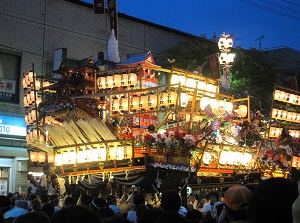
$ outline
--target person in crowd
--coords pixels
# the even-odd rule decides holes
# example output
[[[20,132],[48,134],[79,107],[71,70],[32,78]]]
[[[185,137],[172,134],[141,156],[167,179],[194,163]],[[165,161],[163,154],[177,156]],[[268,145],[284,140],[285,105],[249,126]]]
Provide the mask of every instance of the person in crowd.
[[[3,214],[12,209],[13,207],[11,201],[11,200],[8,196],[2,195],[4,196],[0,196],[0,209],[1,209]]]
[[[97,211],[96,213],[99,217],[101,219],[102,223],[110,223],[112,217],[115,216],[115,213],[111,208],[107,207],[100,207]]]
[[[31,203],[31,212],[40,211],[41,211],[42,207],[42,203],[40,199],[41,198],[35,198]]]
[[[68,207],[71,206],[76,205],[76,202],[73,197],[66,197],[65,201],[64,202],[64,207]]]
[[[193,209],[197,209],[198,208],[198,204],[199,204],[197,199],[196,198],[194,194],[190,194],[188,198],[188,205]]]
[[[54,206],[54,205],[50,203],[47,203],[43,205],[42,208],[42,212],[43,212],[48,216],[51,218],[53,215],[55,211]]]
[[[53,194],[49,196],[50,202],[54,207],[54,211],[57,211],[61,208],[58,207],[59,203],[59,196],[57,194]]]
[[[46,191],[42,191],[44,192],[41,192],[40,197],[39,195],[42,205],[43,205],[50,202],[50,196]]]
[[[95,213],[91,210],[87,208],[82,206],[81,206],[76,205],[72,206],[60,209],[59,211],[54,213],[54,214],[51,218],[49,223],[97,223],[101,223],[100,219],[96,213]]]
[[[17,218],[18,217],[25,214],[29,213],[28,209],[28,205],[27,201],[23,200],[17,200],[16,202],[16,206],[9,210],[4,213],[4,218],[6,222],[14,222]]]
[[[248,222],[251,223],[292,223],[293,221],[292,210],[292,206],[298,195],[297,184],[288,179],[282,178],[271,178],[261,182],[255,187],[249,200],[248,207]]]
[[[41,177],[40,183],[41,191],[45,191],[50,194],[53,194],[53,190],[54,190],[51,183],[51,176],[55,174],[55,170],[54,167],[50,166],[44,166],[43,169],[44,174]]]
[[[186,219],[190,220],[193,223],[200,223],[202,220],[202,214],[199,210],[196,209],[188,211],[186,215]]]
[[[162,209],[158,208],[150,208],[149,210],[149,208],[145,210],[138,216],[137,223],[152,223],[154,222],[164,213]]]
[[[219,201],[219,193],[215,191],[210,191],[208,194],[209,202],[205,203],[202,209],[202,214],[205,219],[208,219],[212,217],[212,218],[216,218],[217,216],[217,205],[221,204],[222,202]]]
[[[93,204],[91,206],[93,211],[96,212],[101,208],[104,207],[108,207],[108,204],[106,200],[102,198],[96,197],[94,197],[91,203]]]
[[[178,212],[179,211],[175,211],[171,210],[169,211],[168,211],[159,216],[157,220],[156,219],[155,223],[185,223],[189,222],[188,220],[181,216]]]
[[[226,206],[224,206],[218,220],[218,223],[224,223],[228,222],[233,223],[246,223],[248,218],[247,213],[247,209],[248,203],[252,193],[246,186],[239,185],[235,185],[231,187],[224,193],[224,202]]]
[[[65,179],[62,178],[57,176],[56,174],[52,174],[51,177],[51,182],[53,189],[53,193],[57,195],[58,195],[59,203],[59,205],[57,206],[62,207],[63,205],[63,199],[66,195],[66,192]]]
[[[162,210],[166,212],[171,211],[179,212],[179,211],[181,204],[181,199],[179,195],[176,191],[174,191],[170,190],[172,191],[167,191],[162,194],[161,204]]]
[[[143,194],[135,194],[133,197],[133,201],[134,207],[133,205],[133,210],[129,211],[127,215],[127,218],[130,222],[137,223],[137,215],[136,211],[139,206],[140,208],[140,206],[145,204],[145,198]]]
[[[121,214],[121,210],[117,205],[117,199],[115,195],[109,195],[106,200],[109,208],[110,208],[114,211],[116,215],[121,215],[122,213]]]
[[[40,211],[35,211],[37,212],[32,212],[19,216],[14,223],[48,223],[50,219],[49,216],[44,213]]]
[[[38,182],[32,174],[28,174],[27,177],[28,181],[27,188],[27,197],[29,200],[33,200],[39,192],[39,190],[40,186]]]

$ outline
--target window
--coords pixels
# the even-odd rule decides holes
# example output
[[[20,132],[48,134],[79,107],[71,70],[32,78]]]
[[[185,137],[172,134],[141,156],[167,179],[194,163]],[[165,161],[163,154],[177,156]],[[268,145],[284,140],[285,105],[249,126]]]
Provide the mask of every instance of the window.
[[[6,50],[0,49],[0,102],[19,103],[19,90],[20,70],[21,54],[19,53],[14,52],[10,50]]]

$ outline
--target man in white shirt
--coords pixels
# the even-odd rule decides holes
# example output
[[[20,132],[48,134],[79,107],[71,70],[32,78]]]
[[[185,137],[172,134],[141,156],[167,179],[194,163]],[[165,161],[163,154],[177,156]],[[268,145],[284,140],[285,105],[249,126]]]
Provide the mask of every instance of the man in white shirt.
[[[28,199],[33,199],[34,195],[38,194],[40,187],[39,183],[38,182],[34,177],[32,174],[28,174],[27,177],[28,181],[29,181],[27,185],[27,195]]]
[[[217,217],[217,211],[216,206],[222,203],[222,202],[219,201],[219,193],[215,191],[212,191],[208,193],[209,200],[210,201],[205,204],[204,205],[202,209],[202,214],[205,219],[209,219],[210,217],[215,218]]]
[[[54,190],[51,183],[51,175],[55,174],[55,170],[54,167],[50,166],[44,166],[43,169],[44,174],[41,177],[40,184],[42,193],[44,191],[46,191],[49,195],[53,194],[53,190]]]
[[[52,174],[51,177],[51,184],[53,188],[53,194],[57,194],[59,198],[59,202],[58,206],[59,208],[63,207],[63,200],[66,195],[66,192],[65,179],[62,178],[57,176],[56,174]]]

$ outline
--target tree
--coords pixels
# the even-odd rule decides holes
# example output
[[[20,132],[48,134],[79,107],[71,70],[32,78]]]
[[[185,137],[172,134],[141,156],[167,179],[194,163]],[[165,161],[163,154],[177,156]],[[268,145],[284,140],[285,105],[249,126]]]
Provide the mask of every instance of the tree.
[[[249,94],[251,98],[251,108],[254,110],[259,110],[267,115],[271,107],[271,101],[276,75],[276,71],[273,64],[269,63],[264,59],[264,55],[262,52],[255,49],[245,50],[241,48],[235,48],[231,51],[236,54],[234,63],[231,69],[230,77],[231,83],[231,90],[221,89],[221,92],[229,95],[235,95],[235,98],[247,97]],[[216,37],[209,40],[204,37],[197,37],[188,39],[165,51],[161,55],[165,60],[161,61],[160,65],[169,69],[173,64],[173,66],[193,72],[196,68],[196,67],[203,64],[207,61],[206,57],[218,53],[219,51]],[[208,64],[203,67],[202,73],[204,76],[211,77],[211,73]],[[171,64],[167,62],[166,58],[174,58],[175,62]]]

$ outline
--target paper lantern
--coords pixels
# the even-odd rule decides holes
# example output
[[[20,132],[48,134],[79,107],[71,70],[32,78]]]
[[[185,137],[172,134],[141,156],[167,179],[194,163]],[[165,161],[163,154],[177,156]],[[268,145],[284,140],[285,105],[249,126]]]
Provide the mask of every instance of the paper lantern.
[[[114,88],[113,81],[113,76],[106,76],[106,87],[107,89],[111,89]]]
[[[200,101],[200,106],[201,110],[204,110],[209,103],[210,98],[208,97],[202,97]]]
[[[47,155],[48,163],[51,164],[54,162],[54,156],[55,155],[51,154],[48,153]]]
[[[105,89],[106,89],[106,77],[99,77],[97,80],[97,85],[100,90]]]
[[[128,74],[125,73],[121,75],[121,86],[125,88],[129,87],[128,86]]]
[[[55,156],[55,165],[58,166],[62,166],[63,161],[62,158],[62,153],[61,152],[57,152]]]
[[[114,74],[113,77],[113,86],[114,88],[118,88],[121,87],[121,75],[119,74]]]
[[[46,154],[43,152],[39,152],[38,155],[38,162],[41,163],[45,162],[46,158]]]
[[[128,99],[124,96],[122,96],[119,101],[119,110],[122,112],[128,111]]]
[[[238,112],[239,117],[245,117],[247,115],[248,111],[247,106],[245,105],[239,105]]]
[[[132,88],[136,86],[137,82],[137,75],[134,73],[129,73],[128,76],[128,86]]]
[[[141,111],[145,111],[147,109],[148,105],[148,96],[144,95],[146,94],[141,94],[139,102],[139,108]]]
[[[38,152],[36,152],[30,151],[30,158],[31,162],[37,162],[38,160]]]
[[[167,98],[168,102],[168,106],[170,107],[174,107],[176,105],[177,99],[177,93],[174,91],[170,91],[168,94],[168,100]]]
[[[152,92],[150,92],[148,96],[148,100],[147,109],[150,110],[154,110],[156,108],[157,104],[157,96]]]
[[[181,93],[180,100],[182,101],[180,103],[182,104],[180,106],[184,108],[188,105],[188,103],[189,95],[186,93]]]
[[[130,102],[130,107],[131,111],[136,112],[138,109],[139,111],[139,100],[140,100],[138,95],[133,95],[132,97],[131,95]]]

